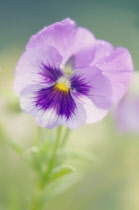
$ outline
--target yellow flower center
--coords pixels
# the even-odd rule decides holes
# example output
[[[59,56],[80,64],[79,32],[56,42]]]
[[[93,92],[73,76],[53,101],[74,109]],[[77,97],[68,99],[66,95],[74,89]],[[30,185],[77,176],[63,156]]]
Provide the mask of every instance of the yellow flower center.
[[[65,83],[60,83],[62,84],[56,84],[55,88],[65,92],[68,92],[69,88],[67,87]]]
[[[70,87],[70,83],[68,79],[64,77],[61,77],[57,82],[55,86],[55,88],[59,90],[67,93],[69,91]]]

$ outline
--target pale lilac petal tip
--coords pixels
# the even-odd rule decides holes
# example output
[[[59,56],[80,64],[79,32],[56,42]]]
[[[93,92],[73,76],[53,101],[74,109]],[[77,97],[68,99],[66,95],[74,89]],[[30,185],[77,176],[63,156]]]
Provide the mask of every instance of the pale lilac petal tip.
[[[26,46],[26,48],[30,48],[38,46],[38,45],[47,44],[51,46],[58,48],[58,45],[61,49],[63,47],[59,45],[62,43],[62,41],[65,41],[65,36],[67,36],[67,39],[75,29],[76,27],[76,23],[72,20],[68,18],[60,22],[57,22],[53,24],[46,27],[40,31],[36,34],[32,36]],[[60,41],[60,44],[59,43]]]
[[[103,71],[104,75],[105,75],[110,79],[113,90],[113,103],[117,102],[119,100],[124,96],[126,92],[129,87],[133,74],[134,69],[131,56],[129,52],[126,48],[120,47],[119,47],[114,50],[113,49],[109,55],[110,56],[103,57],[105,58],[99,61],[101,62],[96,63],[95,66],[96,66]]]
[[[84,123],[90,124],[95,123],[101,120],[108,114],[109,110],[109,107],[108,109],[104,109],[100,108],[99,107],[95,105],[91,99],[87,97],[82,95],[81,97],[81,94],[78,98],[78,101],[82,104],[85,110],[87,117],[86,122]],[[75,96],[76,100],[77,100],[77,99]]]
[[[93,66],[97,65],[99,63],[104,61],[105,63],[105,59],[111,54],[114,49],[113,45],[110,43],[106,41],[102,40],[96,40],[95,54],[91,64]]]

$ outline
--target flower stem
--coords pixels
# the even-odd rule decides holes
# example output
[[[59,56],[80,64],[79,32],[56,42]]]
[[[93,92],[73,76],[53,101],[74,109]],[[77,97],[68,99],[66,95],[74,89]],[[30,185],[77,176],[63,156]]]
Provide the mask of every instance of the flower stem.
[[[36,189],[36,191],[34,197],[32,201],[31,208],[31,210],[41,210],[42,208],[42,202],[41,201],[43,193],[43,189],[37,186]]]
[[[59,146],[62,133],[62,126],[59,126],[58,128],[56,141],[54,146],[53,151],[52,157],[50,161],[49,167],[47,173],[49,173],[52,169],[54,165],[56,159],[57,151]]]
[[[65,146],[70,135],[71,131],[69,128],[68,129],[67,127],[64,135],[61,141],[61,142],[60,146],[63,147]]]
[[[59,126],[57,131],[57,135],[53,149],[51,158],[49,164],[47,171],[43,174],[45,175],[43,176],[41,185],[43,189],[45,187],[49,180],[49,176],[54,166],[56,159],[57,153],[60,143],[62,132],[62,128],[64,127],[60,126]]]
[[[56,159],[57,155],[57,153],[60,143],[62,132],[62,126],[61,126],[59,127],[58,128],[57,135],[53,149],[52,154],[52,156],[49,163],[48,169],[44,174],[41,178],[40,176],[40,184],[36,187],[36,191],[32,202],[31,210],[41,210],[42,208],[43,203],[42,200],[43,195],[44,191],[44,190],[46,186],[49,182],[49,176],[55,164]]]

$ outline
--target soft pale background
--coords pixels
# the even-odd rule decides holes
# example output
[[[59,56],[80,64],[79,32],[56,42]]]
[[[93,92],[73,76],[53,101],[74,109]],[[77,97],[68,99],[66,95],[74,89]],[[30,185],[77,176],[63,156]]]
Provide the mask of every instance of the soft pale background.
[[[132,55],[136,71],[139,69],[139,0],[117,0],[119,1],[99,0],[79,0],[69,1],[59,0],[43,1],[32,0],[16,1],[18,0],[8,1],[0,0],[0,89],[6,91],[7,95],[4,99],[0,96],[0,121],[4,126],[7,136],[27,147],[32,144],[32,138],[34,138],[36,125],[33,118],[19,111],[18,97],[12,95],[12,90],[14,74],[14,70],[16,63],[24,49],[24,47],[30,36],[45,26],[68,17],[76,20],[78,24],[88,28],[94,33],[97,38],[107,40],[111,42],[116,46],[124,46],[128,48]],[[139,210],[139,201],[138,197],[139,191],[139,137],[135,135],[121,135],[116,132],[113,120],[109,114],[103,121],[94,125],[84,126],[72,132],[68,146],[72,150],[92,153],[94,157],[94,162],[72,160],[71,162],[77,169],[74,176],[79,180],[67,190],[56,198],[48,202],[46,210],[104,210]],[[26,210],[25,203],[29,196],[32,190],[32,172],[17,155],[8,148],[1,130],[0,131],[0,210]],[[139,92],[138,83],[139,85],[139,78],[136,77],[132,85],[133,91]],[[47,136],[51,137],[53,131],[43,129]],[[69,185],[73,181],[69,179]]]

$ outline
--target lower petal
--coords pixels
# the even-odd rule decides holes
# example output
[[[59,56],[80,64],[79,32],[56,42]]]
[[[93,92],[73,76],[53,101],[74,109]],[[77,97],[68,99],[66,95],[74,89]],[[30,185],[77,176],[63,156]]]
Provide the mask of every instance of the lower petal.
[[[65,125],[71,129],[76,129],[84,124],[85,124],[87,117],[87,116],[86,112],[83,106],[80,102],[76,101],[76,109],[75,111],[68,120],[65,118],[63,118],[63,121]]]
[[[104,110],[106,109],[102,109],[98,107],[94,104],[92,100],[85,96],[81,95],[77,98],[79,99],[76,98],[76,100],[78,100],[83,106],[86,112],[87,118],[86,123],[89,124],[94,123],[101,120],[108,114],[109,110],[110,109]]]
[[[63,124],[72,129],[76,129],[77,128],[85,123],[87,118],[85,109],[84,108],[82,104],[72,98],[72,96],[65,97],[63,94],[54,91],[53,88],[54,87],[46,88],[41,85],[29,85],[28,87],[24,88],[21,92],[21,96],[20,100],[22,111],[23,109],[26,113],[31,114],[35,117],[37,124],[42,127],[52,128],[60,125]]]
[[[50,124],[50,120],[47,118],[46,119],[47,122],[46,123],[44,127],[51,128],[53,128],[64,124],[65,125],[69,128],[72,129],[76,129],[81,126],[85,124],[86,123],[87,115],[85,110],[82,104],[81,103],[76,101],[76,108],[75,112],[71,114],[70,118],[67,119],[65,116],[57,116],[55,122],[53,121],[54,122]],[[49,120],[49,123],[47,123],[48,121]],[[48,115],[46,116],[48,117]]]

